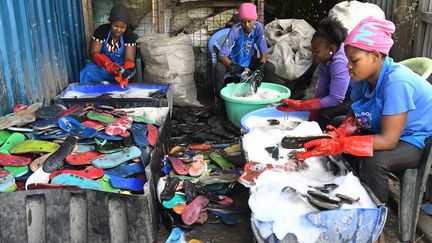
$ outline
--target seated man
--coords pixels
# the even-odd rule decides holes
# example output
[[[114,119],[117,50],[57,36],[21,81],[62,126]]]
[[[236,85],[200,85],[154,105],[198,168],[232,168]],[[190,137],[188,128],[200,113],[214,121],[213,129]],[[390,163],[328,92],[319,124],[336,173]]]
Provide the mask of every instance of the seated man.
[[[267,53],[268,49],[266,41],[264,37],[264,28],[262,24],[256,21],[257,17],[256,6],[251,3],[242,3],[239,8],[239,13],[240,23],[234,24],[222,46],[218,56],[218,61],[215,66],[213,75],[215,92],[215,96],[218,97],[221,89],[224,87],[225,83],[224,77],[227,72],[234,74],[241,74],[247,67],[254,70],[261,66],[264,74],[264,82],[272,82],[274,79],[275,68],[273,64],[269,62]],[[254,45],[257,44],[260,55],[259,59],[253,55]]]

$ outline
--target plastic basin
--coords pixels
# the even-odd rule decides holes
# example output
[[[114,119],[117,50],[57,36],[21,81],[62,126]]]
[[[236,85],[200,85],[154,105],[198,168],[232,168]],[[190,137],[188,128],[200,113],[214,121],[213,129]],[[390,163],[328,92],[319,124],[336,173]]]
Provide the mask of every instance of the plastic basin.
[[[310,112],[306,111],[302,111],[284,112],[280,111],[273,107],[266,107],[268,108],[263,108],[252,111],[243,116],[240,121],[241,127],[246,132],[253,128],[254,128],[255,124],[254,124],[253,120],[257,120],[254,118],[262,118],[263,120],[272,119],[280,119],[285,117],[291,120],[305,121],[308,120],[309,114]]]
[[[250,88],[249,83],[239,83],[237,84],[231,83],[222,89],[220,94],[222,98],[225,102],[225,106],[227,114],[227,118],[235,125],[240,128],[240,121],[244,115],[250,112],[258,109],[267,107],[269,104],[278,102],[282,99],[290,97],[291,91],[287,87],[277,84],[265,82],[261,84],[260,88],[264,88],[279,91],[280,95],[276,98],[270,99],[259,99],[255,100],[251,99],[247,99],[233,95],[234,92],[242,93],[246,93]]]

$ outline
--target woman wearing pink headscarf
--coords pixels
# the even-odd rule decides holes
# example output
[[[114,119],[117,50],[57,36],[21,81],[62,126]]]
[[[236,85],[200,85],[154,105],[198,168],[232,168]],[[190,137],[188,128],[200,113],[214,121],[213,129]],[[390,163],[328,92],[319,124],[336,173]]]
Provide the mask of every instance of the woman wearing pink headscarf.
[[[350,160],[351,164],[356,168],[361,180],[367,184],[382,202],[387,202],[388,192],[388,172],[402,172],[406,169],[418,167],[426,138],[432,135],[432,85],[406,67],[394,62],[388,55],[393,43],[391,36],[395,29],[394,24],[389,21],[368,17],[360,22],[350,33],[345,42],[345,52],[348,59],[348,67],[351,78],[354,82],[351,98],[353,102],[350,112],[342,125],[337,128],[329,127],[328,133],[332,135],[333,139],[317,139],[304,144],[306,151],[296,155],[300,160],[315,156],[337,155],[343,153],[354,155]]]
[[[258,15],[257,16],[256,6],[252,3],[242,3],[239,8],[239,13],[240,23],[234,24],[231,29],[218,54],[218,62],[215,66],[213,72],[215,95],[218,96],[225,83],[224,77],[226,73],[239,74],[243,72],[246,67],[254,70],[260,66],[263,70],[265,82],[273,82],[274,80],[275,67],[272,63],[268,62],[268,50],[267,43],[264,37],[264,28],[262,24],[257,21]],[[256,43],[260,56],[259,60],[254,54],[254,46]]]

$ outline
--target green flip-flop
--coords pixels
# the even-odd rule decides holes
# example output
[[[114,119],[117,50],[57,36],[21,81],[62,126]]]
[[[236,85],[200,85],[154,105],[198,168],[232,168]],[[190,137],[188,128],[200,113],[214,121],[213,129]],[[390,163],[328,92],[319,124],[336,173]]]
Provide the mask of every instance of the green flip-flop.
[[[15,178],[20,177],[24,175],[29,171],[29,167],[27,166],[4,166],[4,169],[8,171],[9,171],[9,173],[13,175]]]
[[[0,145],[4,144],[7,141],[8,137],[12,134],[9,131],[5,130],[0,130]]]
[[[132,118],[134,122],[137,122],[149,124],[156,124],[156,121],[150,118],[145,116],[133,115],[127,115],[131,118]]]
[[[169,200],[165,201],[162,202],[162,206],[165,208],[170,209],[174,208],[176,205],[182,202],[186,203],[186,198],[184,194],[176,193],[175,193],[174,197]]]
[[[16,191],[17,189],[17,185],[15,182],[14,184],[10,186],[10,187],[3,191],[1,191],[1,193],[12,192]]]
[[[7,154],[9,154],[12,148],[16,146],[18,144],[24,141],[25,141],[25,137],[23,134],[19,133],[12,133],[3,144],[0,148],[0,152]]]
[[[103,177],[97,180],[102,186],[104,192],[119,193],[120,193],[121,190],[113,188],[110,183],[110,176],[106,175],[103,176]]]
[[[94,111],[90,111],[87,113],[87,117],[92,120],[100,122],[105,124],[109,124],[118,120],[112,117],[107,116],[102,113],[101,113]]]
[[[60,146],[59,144],[47,141],[37,140],[26,140],[19,143],[13,147],[10,151],[11,154],[33,153],[41,152],[42,153],[50,153],[56,151]]]
[[[224,159],[222,155],[215,151],[215,152],[210,153],[210,157],[212,161],[213,161],[222,168],[222,169],[227,170],[235,169],[235,166],[228,161]]]

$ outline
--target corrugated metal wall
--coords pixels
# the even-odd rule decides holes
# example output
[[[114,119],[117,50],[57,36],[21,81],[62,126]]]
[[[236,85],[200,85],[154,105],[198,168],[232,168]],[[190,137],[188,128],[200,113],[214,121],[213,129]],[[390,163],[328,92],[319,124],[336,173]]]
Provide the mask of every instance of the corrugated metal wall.
[[[86,51],[82,13],[81,0],[1,0],[0,15],[0,116],[12,111],[14,103],[31,103],[44,100],[48,102],[56,95],[66,87],[69,82],[79,81],[79,70],[83,67],[86,57]]]

